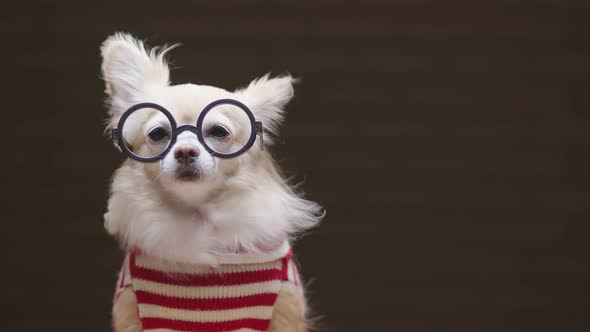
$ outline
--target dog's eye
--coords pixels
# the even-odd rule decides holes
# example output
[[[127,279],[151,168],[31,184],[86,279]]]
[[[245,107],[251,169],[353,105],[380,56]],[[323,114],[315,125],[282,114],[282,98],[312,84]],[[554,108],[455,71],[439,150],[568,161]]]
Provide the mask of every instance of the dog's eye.
[[[155,127],[157,128],[153,128],[148,134],[148,137],[152,140],[157,142],[169,136],[167,130],[162,127]]]
[[[207,135],[210,136],[212,136],[216,138],[221,139],[225,138],[229,135],[229,131],[225,128],[223,126],[217,125],[215,126],[214,126],[207,131]]]

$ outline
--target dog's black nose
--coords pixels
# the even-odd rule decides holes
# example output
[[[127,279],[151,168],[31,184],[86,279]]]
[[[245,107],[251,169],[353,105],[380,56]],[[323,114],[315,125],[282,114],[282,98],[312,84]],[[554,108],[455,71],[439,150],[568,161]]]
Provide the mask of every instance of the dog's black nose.
[[[200,152],[199,152],[198,148],[194,147],[179,147],[174,150],[174,156],[177,161],[182,162],[190,162],[199,155]]]

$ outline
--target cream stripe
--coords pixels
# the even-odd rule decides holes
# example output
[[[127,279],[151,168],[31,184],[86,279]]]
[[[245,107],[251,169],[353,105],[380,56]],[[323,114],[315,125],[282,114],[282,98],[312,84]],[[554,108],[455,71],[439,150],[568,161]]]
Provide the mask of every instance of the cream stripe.
[[[288,263],[287,269],[288,275],[288,280],[292,282],[296,281],[295,280],[294,269],[294,264],[292,260],[291,259]]]
[[[264,293],[278,293],[280,286],[280,281],[276,280],[241,285],[225,286],[204,286],[200,287],[192,286],[182,286],[170,285],[139,279],[134,279],[134,290],[137,291],[139,290],[161,295],[183,298],[225,298],[246,296]]]
[[[132,282],[131,283],[130,266],[130,258],[128,254],[125,258],[124,263],[124,286],[127,286],[131,284]]]
[[[135,265],[139,267],[166,272],[175,273],[225,273],[247,272],[265,270],[278,269],[282,269],[282,262],[279,260],[265,263],[247,264],[232,264],[222,265],[216,268],[200,265],[175,263],[148,256],[144,255],[137,255],[135,261]]]
[[[273,306],[259,306],[225,310],[202,311],[196,310],[187,310],[170,308],[151,304],[140,304],[139,307],[141,317],[160,318],[170,319],[193,322],[221,322],[242,319],[261,319],[266,320],[272,317]]]

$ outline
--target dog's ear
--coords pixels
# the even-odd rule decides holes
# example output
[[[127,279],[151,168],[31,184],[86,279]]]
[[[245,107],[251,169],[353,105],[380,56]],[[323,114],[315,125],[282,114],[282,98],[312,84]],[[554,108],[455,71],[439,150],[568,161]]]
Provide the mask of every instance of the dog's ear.
[[[262,121],[264,128],[268,130],[273,134],[277,134],[280,125],[284,117],[285,107],[294,95],[293,84],[298,81],[290,75],[285,75],[273,78],[267,75],[254,80],[246,88],[236,91],[244,101],[248,107],[250,107],[258,120]]]
[[[142,90],[151,85],[158,85],[165,86],[169,84],[169,69],[164,57],[165,53],[176,46],[157,48],[148,51],[140,40],[135,39],[130,34],[116,33],[105,40],[101,46],[102,62],[102,75],[106,86],[105,91],[109,97],[112,115],[115,117],[133,103],[141,102],[137,99]]]

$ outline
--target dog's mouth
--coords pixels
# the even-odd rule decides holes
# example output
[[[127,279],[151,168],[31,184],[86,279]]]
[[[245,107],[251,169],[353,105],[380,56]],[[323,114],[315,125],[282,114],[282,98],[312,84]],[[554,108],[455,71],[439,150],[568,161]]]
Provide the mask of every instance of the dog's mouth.
[[[182,167],[178,167],[175,173],[175,178],[180,181],[187,182],[194,181],[198,180],[201,176],[201,174],[199,170],[196,166],[180,166]]]

